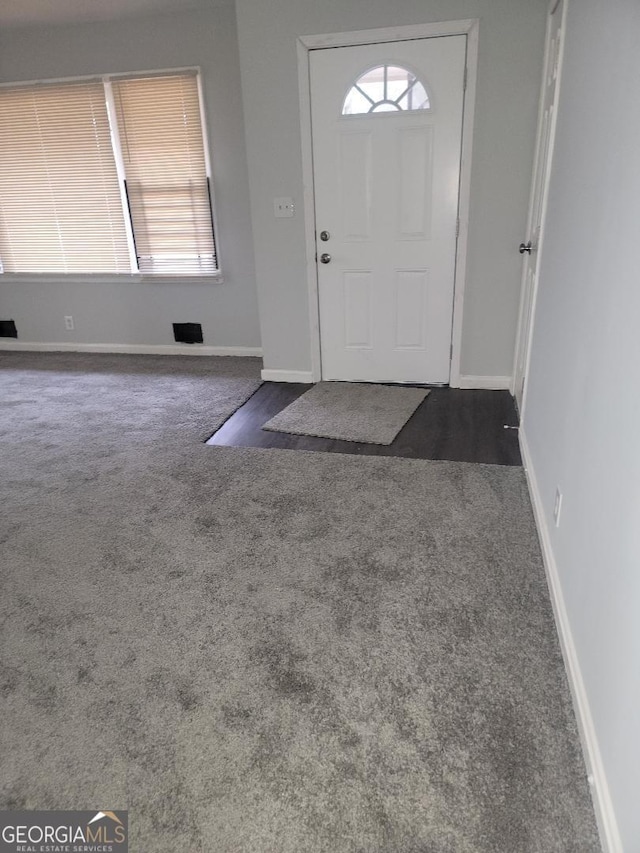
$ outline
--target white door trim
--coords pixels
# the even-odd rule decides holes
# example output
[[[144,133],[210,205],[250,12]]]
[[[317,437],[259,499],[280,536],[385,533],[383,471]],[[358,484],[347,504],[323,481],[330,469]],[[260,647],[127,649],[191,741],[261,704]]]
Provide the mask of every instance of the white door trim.
[[[528,294],[530,302],[529,321],[526,329],[525,325],[527,289],[526,284],[526,263],[522,264],[521,293],[518,322],[510,391],[515,398],[517,384],[520,380],[518,365],[521,348],[525,347],[524,370],[524,386],[522,394],[522,404],[519,416],[523,420],[526,406],[528,385],[527,380],[529,373],[532,343],[532,334],[535,317],[539,278],[543,247],[548,195],[558,113],[557,107],[561,84],[567,16],[569,0],[565,0],[562,12],[562,20],[560,25],[555,103],[551,119],[546,160],[543,166],[545,174],[540,215],[540,231],[538,236],[536,273],[531,293]],[[548,8],[544,57],[536,136],[536,145],[532,173],[526,235],[531,234],[534,211],[534,200],[537,175],[536,171],[542,139],[545,93],[545,77],[547,73],[551,43],[550,35],[552,23],[552,16],[559,4],[559,0],[550,0]]]
[[[303,203],[311,349],[312,378],[315,383],[322,378],[316,254],[311,115],[309,52],[313,49],[339,47],[455,35],[467,35],[466,87],[463,110],[461,164],[458,214],[459,218],[459,230],[456,252],[456,264],[452,326],[452,350],[450,383],[451,387],[460,387],[460,370],[464,298],[466,279],[469,206],[470,198],[472,142],[473,134],[477,68],[479,19],[463,20],[299,37],[297,43],[303,179]]]

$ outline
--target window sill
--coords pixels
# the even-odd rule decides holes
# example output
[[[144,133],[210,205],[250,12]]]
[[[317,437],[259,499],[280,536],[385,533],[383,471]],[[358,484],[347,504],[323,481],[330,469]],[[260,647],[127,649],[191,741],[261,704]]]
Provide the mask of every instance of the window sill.
[[[9,284],[59,283],[108,284],[134,284],[138,283],[149,284],[180,285],[187,283],[195,283],[204,285],[213,284],[219,284],[224,282],[223,274],[211,275],[170,275],[116,274],[69,274],[53,273],[49,274],[17,273],[2,273],[0,277],[0,281]]]

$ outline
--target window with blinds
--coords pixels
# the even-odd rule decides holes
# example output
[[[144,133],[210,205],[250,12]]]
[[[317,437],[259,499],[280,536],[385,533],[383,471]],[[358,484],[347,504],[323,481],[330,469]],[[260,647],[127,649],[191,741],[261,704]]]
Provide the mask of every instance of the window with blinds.
[[[212,230],[212,219],[209,183],[206,171],[197,82],[195,77],[183,75],[114,81],[112,87],[129,203],[139,267],[142,272],[208,274],[215,272],[217,265]]]
[[[4,273],[138,273],[156,275],[217,275],[218,271],[211,198],[196,72],[182,72],[143,78],[104,78],[99,81],[0,87],[0,257]]]
[[[0,254],[5,272],[64,273],[86,272],[119,273],[131,271],[122,203],[102,83],[72,85],[47,85],[24,88],[0,89]]]

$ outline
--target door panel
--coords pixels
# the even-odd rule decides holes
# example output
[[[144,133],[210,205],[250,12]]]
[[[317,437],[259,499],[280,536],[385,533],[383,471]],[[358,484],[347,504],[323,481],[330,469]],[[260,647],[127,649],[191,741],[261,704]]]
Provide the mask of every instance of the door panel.
[[[399,193],[397,223],[398,228],[397,235],[399,239],[411,239],[428,240],[430,236],[431,206],[432,198],[432,171],[433,127],[407,128],[399,131],[397,140],[398,150],[398,187]]]
[[[345,330],[344,334],[345,348],[350,349],[371,349],[373,345],[372,320],[372,279],[371,272],[364,272],[346,271],[344,275],[343,282],[344,304],[344,318]]]
[[[371,240],[372,159],[372,136],[369,131],[353,133],[345,133],[340,135],[339,173],[341,177],[342,195],[342,227],[345,240]]]
[[[312,51],[310,59],[316,229],[329,231],[330,240],[318,243],[318,256],[330,254],[330,263],[318,263],[319,300],[323,379],[343,380],[447,383],[449,379],[457,220],[466,36],[452,36]],[[387,68],[380,76],[379,90],[404,105],[423,103],[423,90],[415,84],[416,97],[400,99],[404,83],[391,80],[395,68],[406,67],[425,88],[429,101],[429,109],[398,110],[391,100],[377,107],[384,112],[342,115],[343,102],[354,83],[364,72],[376,67]]]
[[[426,270],[419,270],[411,271],[405,270],[396,272],[395,291],[395,334],[394,349],[415,349],[424,351],[426,344],[426,326],[425,307],[428,283]]]

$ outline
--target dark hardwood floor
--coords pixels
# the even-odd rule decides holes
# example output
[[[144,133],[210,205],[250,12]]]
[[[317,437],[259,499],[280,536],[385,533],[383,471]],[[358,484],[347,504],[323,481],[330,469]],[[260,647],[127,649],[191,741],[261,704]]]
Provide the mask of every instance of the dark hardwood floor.
[[[513,400],[508,391],[470,390],[435,387],[409,420],[391,445],[386,446],[328,439],[262,430],[261,426],[311,387],[305,384],[267,382],[208,439],[207,444],[217,446],[261,447],[367,455],[392,456],[409,458],[474,462],[517,466],[522,465],[516,429],[508,429],[504,426],[517,426],[518,420]]]

